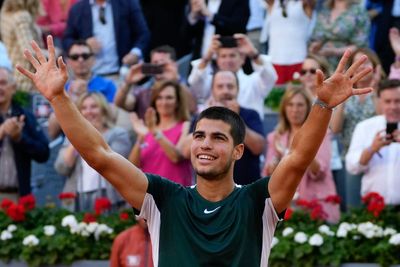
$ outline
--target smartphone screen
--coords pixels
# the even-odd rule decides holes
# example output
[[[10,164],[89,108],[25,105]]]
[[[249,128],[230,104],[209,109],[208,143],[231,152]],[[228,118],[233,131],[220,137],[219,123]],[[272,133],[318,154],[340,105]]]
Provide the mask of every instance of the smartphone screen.
[[[398,123],[396,122],[387,122],[386,127],[386,132],[389,136],[389,134],[391,135],[397,128],[398,130]],[[393,139],[393,137],[390,138]]]
[[[161,65],[149,63],[144,63],[141,69],[143,74],[146,75],[153,75],[162,74],[163,72],[163,66]]]
[[[220,43],[221,41],[221,46],[225,48],[233,48],[238,46],[237,41],[233,36],[221,36],[219,39]]]

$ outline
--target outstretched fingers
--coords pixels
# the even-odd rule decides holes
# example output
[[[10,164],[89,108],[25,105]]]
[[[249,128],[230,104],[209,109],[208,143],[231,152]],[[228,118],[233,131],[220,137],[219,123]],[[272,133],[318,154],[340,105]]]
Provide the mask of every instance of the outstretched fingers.
[[[49,63],[54,64],[55,64],[55,49],[52,36],[50,35],[48,35],[47,38],[47,44],[49,55],[48,54],[49,58]]]
[[[360,95],[370,93],[374,90],[373,89],[372,87],[367,87],[369,88],[360,88],[354,89],[353,87],[352,92],[352,94],[355,95]]]
[[[364,69],[361,71],[352,76],[351,79],[352,84],[355,84],[356,83],[365,76],[372,71],[372,68],[369,67],[369,68]]]
[[[340,73],[344,73],[346,68],[346,66],[351,54],[351,50],[349,49],[347,49],[344,53],[340,60],[338,64],[335,72]]]
[[[36,55],[36,57],[38,60],[40,64],[45,64],[47,61],[46,57],[43,54],[40,47],[38,45],[35,41],[31,41],[31,45]]]
[[[67,67],[63,60],[61,56],[59,56],[57,60],[57,63],[61,72],[61,73],[65,78],[67,75]]]
[[[35,79],[34,78],[34,73],[31,72],[21,66],[22,65],[17,64],[16,67],[17,70],[21,73],[27,77],[31,80]]]
[[[33,56],[31,52],[27,49],[25,49],[23,53],[25,58],[32,64],[35,69],[37,69],[41,66],[40,65],[39,61],[35,58]]]
[[[346,74],[350,77],[354,75],[357,71],[360,66],[367,60],[367,56],[365,55],[364,55],[360,57],[357,61],[352,64],[346,72]]]

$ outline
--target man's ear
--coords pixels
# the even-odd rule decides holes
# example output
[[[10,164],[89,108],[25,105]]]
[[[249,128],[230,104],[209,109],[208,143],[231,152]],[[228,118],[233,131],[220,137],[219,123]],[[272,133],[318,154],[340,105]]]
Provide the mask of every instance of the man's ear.
[[[242,143],[243,144],[239,144],[234,147],[233,155],[233,159],[235,160],[239,160],[242,156],[244,152],[244,144]]]

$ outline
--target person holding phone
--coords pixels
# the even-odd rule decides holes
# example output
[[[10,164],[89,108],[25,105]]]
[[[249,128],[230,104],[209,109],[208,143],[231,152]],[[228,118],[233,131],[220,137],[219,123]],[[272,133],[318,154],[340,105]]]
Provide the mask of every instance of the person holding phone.
[[[179,82],[180,80],[176,63],[176,52],[171,46],[163,45],[153,49],[150,54],[150,62],[136,64],[130,67],[128,72],[121,84],[120,84],[113,103],[118,107],[130,112],[136,112],[139,118],[143,119],[147,109],[150,106],[152,90],[159,84],[166,81],[174,81]],[[189,105],[189,109],[191,114],[195,113],[196,109],[196,102],[189,90],[182,84]],[[149,81],[141,85],[138,84],[146,77],[150,77]]]
[[[400,132],[399,128],[400,118],[400,80],[385,80],[380,83],[378,90],[378,96],[382,114],[365,120],[357,124],[353,134],[348,152],[346,156],[346,170],[352,174],[363,174],[361,182],[361,195],[371,192],[377,192],[383,196],[386,204],[400,205],[400,194],[397,193],[400,186],[400,181],[399,177],[400,169]]]

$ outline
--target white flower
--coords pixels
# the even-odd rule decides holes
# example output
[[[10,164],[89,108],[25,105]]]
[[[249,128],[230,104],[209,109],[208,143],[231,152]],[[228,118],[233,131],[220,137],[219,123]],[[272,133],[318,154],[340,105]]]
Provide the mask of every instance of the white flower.
[[[24,244],[22,245],[33,247],[31,246],[35,246],[39,244],[39,240],[36,236],[32,235],[28,235],[30,236],[25,237],[22,243]]]
[[[391,236],[397,234],[397,231],[395,229],[391,228],[387,228],[383,231],[383,235],[385,236],[389,236],[389,235]]]
[[[318,229],[320,233],[330,236],[334,236],[335,234],[334,232],[330,230],[329,226],[325,225],[321,225]]]
[[[339,226],[339,227],[336,234],[337,237],[341,237],[343,238],[347,237],[348,232],[353,230],[357,228],[357,225],[353,224],[350,224],[346,222],[342,222]]]
[[[99,224],[96,222],[90,222],[88,226],[87,225],[86,230],[90,233],[95,233],[96,230]]]
[[[94,234],[96,240],[99,240],[100,236],[105,233],[105,234],[109,234],[113,233],[113,229],[104,224],[99,224],[99,226],[97,228],[95,233]]]
[[[279,239],[275,237],[273,237],[271,244],[271,248],[272,248],[279,243]]]
[[[56,227],[52,225],[47,225],[45,226],[44,227],[44,234],[47,236],[52,236],[54,235],[56,231]]]
[[[9,230],[5,230],[1,232],[0,239],[3,241],[7,240],[12,239],[13,235],[12,237],[12,232],[8,231]]]
[[[11,224],[7,227],[7,231],[11,232],[15,232],[13,231],[17,230],[17,226],[13,224]]]
[[[312,246],[320,246],[322,245],[324,241],[322,236],[320,234],[316,233],[311,236],[309,240],[309,244]]]
[[[76,232],[80,235],[86,237],[90,236],[90,232],[87,230],[88,224],[84,222],[80,222],[77,226]]]
[[[78,223],[74,215],[69,215],[65,216],[62,220],[62,223],[60,224],[64,227],[68,227],[67,226],[71,228],[75,228],[78,224]]]
[[[307,235],[303,232],[299,232],[295,234],[294,238],[295,242],[302,244],[306,242],[307,240]]]
[[[283,230],[282,235],[283,236],[285,237],[293,233],[294,232],[293,228],[289,227],[287,227]]]
[[[389,240],[389,244],[397,246],[398,245],[400,245],[400,233],[392,235],[390,239]]]
[[[365,223],[360,223],[357,228],[357,231],[369,239],[376,237],[382,237],[383,235],[383,230],[381,227],[370,222],[363,222]]]

